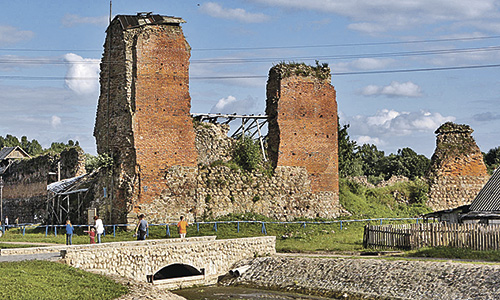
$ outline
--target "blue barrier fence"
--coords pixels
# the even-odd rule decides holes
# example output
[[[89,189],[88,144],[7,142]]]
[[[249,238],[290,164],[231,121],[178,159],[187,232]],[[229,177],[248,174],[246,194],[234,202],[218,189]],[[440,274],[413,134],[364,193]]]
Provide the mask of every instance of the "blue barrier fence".
[[[364,222],[377,222],[382,226],[384,221],[414,221],[418,224],[423,218],[375,218],[373,219],[363,219],[343,220],[321,221],[300,221],[284,222],[276,221],[272,222],[264,221],[222,221],[200,222],[194,222],[189,225],[193,226],[195,223],[198,233],[200,230],[200,225],[213,225],[213,229],[216,233],[218,229],[218,224],[232,224],[236,223],[237,227],[237,233],[240,233],[240,223],[244,223],[261,224],[261,233],[267,235],[266,224],[280,224],[284,225],[291,224],[300,224],[304,229],[308,225],[315,225],[339,224],[341,231],[347,223]],[[45,236],[48,236],[50,230],[52,229],[55,237],[58,233],[58,227],[60,231],[66,225],[51,225],[29,224],[25,224],[2,226],[1,231],[5,233],[6,228],[20,228],[24,237],[26,228],[45,228]],[[105,228],[104,237],[107,229],[110,234],[109,229],[111,229],[114,237],[116,236],[116,229],[120,227],[127,227],[134,226],[137,224],[115,224],[111,225],[104,225]],[[159,224],[149,224],[150,227],[161,226],[165,226],[165,233],[166,237],[171,237],[170,226],[176,226],[178,223],[161,223]],[[90,225],[73,225],[74,228],[87,227]],[[149,236],[149,227],[146,235]],[[65,233],[63,229],[62,234]]]

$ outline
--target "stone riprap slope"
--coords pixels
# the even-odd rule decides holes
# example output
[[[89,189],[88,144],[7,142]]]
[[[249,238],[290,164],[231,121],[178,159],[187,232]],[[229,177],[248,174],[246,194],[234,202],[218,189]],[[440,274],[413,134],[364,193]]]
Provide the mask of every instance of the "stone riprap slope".
[[[320,295],[344,299],[494,299],[500,299],[500,265],[426,261],[393,261],[374,259],[291,258],[287,257],[264,257],[253,259],[250,263],[250,268],[239,277],[223,281],[223,284],[239,285]]]

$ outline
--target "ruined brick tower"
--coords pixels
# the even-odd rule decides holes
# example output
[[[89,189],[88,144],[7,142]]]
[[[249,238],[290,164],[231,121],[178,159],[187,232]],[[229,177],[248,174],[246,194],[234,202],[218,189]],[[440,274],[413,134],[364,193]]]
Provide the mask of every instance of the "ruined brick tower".
[[[331,193],[332,199],[338,202],[339,185],[338,180],[338,149],[337,128],[338,127],[336,93],[331,83],[331,77],[330,70],[326,65],[313,67],[302,64],[279,64],[270,69],[267,87],[267,102],[266,113],[269,117],[268,152],[271,160],[275,166],[296,166],[305,167],[310,176],[312,193]]]
[[[473,131],[469,125],[459,125],[451,122],[447,122],[439,127],[436,131],[437,136],[435,152],[432,157],[431,168],[428,175],[430,186],[428,206],[436,210],[440,210],[454,208],[466,204],[470,204],[489,178],[482,154],[471,134]]]
[[[152,198],[161,193],[165,170],[172,166],[196,166],[195,135],[190,114],[189,71],[190,48],[179,25],[185,21],[178,18],[147,14],[139,14],[134,16],[119,15],[115,17],[108,28],[101,65],[100,82],[101,87],[94,133],[99,154],[107,153],[113,157],[114,162],[112,179],[103,184],[108,187],[109,192],[104,200],[109,211],[114,210],[113,221],[126,221],[126,217],[140,211],[141,205],[152,201]]]

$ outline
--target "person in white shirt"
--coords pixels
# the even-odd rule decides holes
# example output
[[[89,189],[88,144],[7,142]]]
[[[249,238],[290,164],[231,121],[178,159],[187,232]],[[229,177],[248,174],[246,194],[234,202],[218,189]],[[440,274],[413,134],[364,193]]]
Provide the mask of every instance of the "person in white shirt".
[[[95,227],[97,236],[97,242],[100,243],[101,243],[101,236],[104,232],[104,228],[102,220],[97,216],[94,216],[95,223]]]

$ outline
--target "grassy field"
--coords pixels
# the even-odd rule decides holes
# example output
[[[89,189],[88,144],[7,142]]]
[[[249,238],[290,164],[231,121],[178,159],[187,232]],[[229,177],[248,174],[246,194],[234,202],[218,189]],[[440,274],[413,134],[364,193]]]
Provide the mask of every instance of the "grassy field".
[[[66,300],[73,299],[77,300],[86,299],[114,299],[128,292],[127,288],[108,279],[102,276],[82,271],[59,263],[40,261],[26,261],[24,262],[4,262],[0,263],[0,280],[1,284],[0,293],[0,299],[24,299],[28,300],[35,299],[57,299]]]

